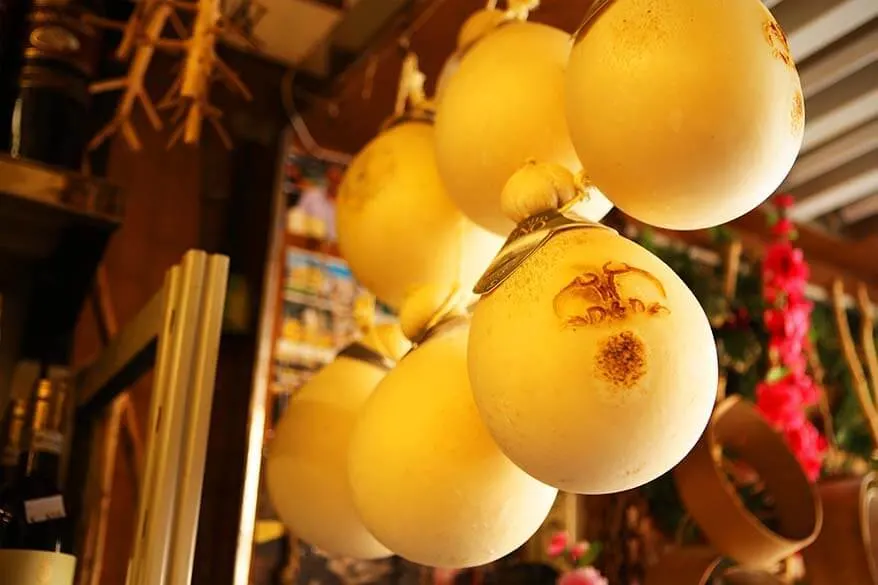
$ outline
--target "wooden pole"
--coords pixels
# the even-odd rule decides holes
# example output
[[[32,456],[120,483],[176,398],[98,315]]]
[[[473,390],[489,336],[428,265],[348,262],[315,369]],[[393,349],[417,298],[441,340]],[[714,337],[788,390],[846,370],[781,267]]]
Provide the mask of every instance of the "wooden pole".
[[[845,361],[851,374],[856,395],[866,420],[872,441],[873,449],[878,448],[878,415],[872,393],[854,344],[844,305],[844,286],[840,280],[834,280],[832,287],[832,302],[835,319]]]
[[[873,396],[873,400],[878,404],[878,352],[876,352],[874,337],[874,315],[875,311],[866,286],[860,282],[857,291],[857,303],[861,316],[861,327],[860,329],[862,350],[871,381]]]

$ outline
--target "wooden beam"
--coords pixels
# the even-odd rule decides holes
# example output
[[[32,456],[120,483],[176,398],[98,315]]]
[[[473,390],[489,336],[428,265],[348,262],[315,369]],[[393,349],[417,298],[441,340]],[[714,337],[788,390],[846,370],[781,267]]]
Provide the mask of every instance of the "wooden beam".
[[[798,229],[799,237],[794,244],[802,249],[811,269],[810,283],[825,293],[835,279],[840,279],[850,288],[861,282],[866,284],[872,296],[878,293],[878,263],[873,261],[874,254],[856,242],[837,237],[807,225],[799,225]],[[735,231],[749,257],[758,259],[763,257],[766,245],[772,238],[765,214],[759,209],[732,222],[727,226]],[[680,232],[650,227],[653,231],[673,240],[699,248],[714,249],[714,244],[710,232],[706,230]],[[640,229],[646,226],[626,216],[624,221]],[[826,294],[818,294],[818,298],[824,298]],[[613,214],[622,215],[614,209]]]
[[[861,280],[878,286],[878,264],[875,260],[875,250],[865,242],[856,242],[830,233],[812,225],[803,224],[798,226],[798,238],[795,244],[803,249],[809,259],[817,262],[825,268],[826,279],[818,278],[815,282],[822,285],[831,283],[831,272],[846,277],[846,282],[853,284],[853,280]],[[751,235],[763,245],[772,239],[771,231],[763,211],[758,209],[732,222],[729,227]]]
[[[824,90],[878,60],[878,18],[849,36],[832,45],[812,59],[806,60],[799,68],[799,72],[805,97],[807,98]]]
[[[782,190],[791,190],[811,180],[869,152],[878,149],[878,117],[863,125],[799,157],[790,173],[783,184]]]
[[[826,142],[871,120],[878,117],[878,62],[875,62],[813,97],[806,104],[806,116],[807,120],[802,148],[803,154]]]
[[[851,203],[878,191],[878,150],[874,150],[827,173],[791,191],[798,201],[790,212],[790,217],[796,221],[808,221],[824,214],[841,208]]]
[[[798,63],[866,23],[878,14],[878,3],[873,0],[791,0],[777,5],[773,11],[776,18],[787,35],[792,55]]]
[[[878,213],[878,190],[875,193],[843,208],[839,213],[841,220],[846,224],[853,224],[861,221]]]
[[[878,249],[878,221],[878,215],[873,215],[856,223],[846,226],[845,233],[851,237],[860,239],[859,245],[863,247],[868,247],[872,250]]]

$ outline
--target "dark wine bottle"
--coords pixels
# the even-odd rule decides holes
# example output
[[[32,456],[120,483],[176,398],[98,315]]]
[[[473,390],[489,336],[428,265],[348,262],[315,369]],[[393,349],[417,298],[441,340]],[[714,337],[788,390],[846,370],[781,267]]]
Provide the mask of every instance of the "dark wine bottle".
[[[30,427],[27,445],[19,457],[18,477],[7,483],[0,491],[0,551],[7,554],[11,550],[65,553],[69,545],[69,532],[63,496],[59,484],[59,477],[64,440],[62,432],[65,419],[64,395],[57,392],[59,385],[46,377],[39,381],[28,408]]]
[[[30,0],[0,0],[0,150],[9,151],[9,145],[11,122],[14,107],[21,67],[22,43],[24,36],[28,8],[30,4]]]
[[[16,478],[19,456],[21,450],[24,427],[26,423],[27,401],[22,399],[11,399],[1,427],[2,431],[2,453],[0,453],[0,487]]]
[[[95,74],[99,56],[100,35],[98,29],[82,18],[88,11],[83,3],[75,0],[33,0],[28,14],[21,56],[21,66],[9,132],[9,148],[11,155],[69,169],[80,169],[88,137],[88,115],[90,100],[88,86]]]

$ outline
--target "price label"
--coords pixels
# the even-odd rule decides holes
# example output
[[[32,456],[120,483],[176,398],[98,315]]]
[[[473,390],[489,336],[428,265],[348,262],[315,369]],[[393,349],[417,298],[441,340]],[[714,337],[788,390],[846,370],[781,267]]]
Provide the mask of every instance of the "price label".
[[[28,524],[34,524],[67,517],[64,505],[63,496],[57,495],[44,498],[29,500],[24,502],[26,519]]]

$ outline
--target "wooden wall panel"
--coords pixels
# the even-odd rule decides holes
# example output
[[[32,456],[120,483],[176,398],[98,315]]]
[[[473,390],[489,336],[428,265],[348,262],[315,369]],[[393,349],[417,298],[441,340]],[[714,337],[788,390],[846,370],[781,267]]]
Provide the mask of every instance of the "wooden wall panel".
[[[118,322],[122,327],[162,285],[165,273],[188,249],[199,248],[231,256],[233,271],[244,275],[255,299],[259,300],[266,245],[278,136],[284,125],[279,95],[279,82],[282,71],[276,66],[241,55],[228,58],[257,96],[252,104],[228,98],[222,88],[217,89],[214,101],[226,111],[226,123],[235,140],[235,148],[228,152],[207,126],[199,149],[181,145],[166,149],[170,128],[156,134],[140,113],[134,118],[144,149],[133,153],[121,139],[113,140],[107,175],[125,190],[127,206],[125,221],[110,243],[104,262]],[[208,456],[195,583],[221,585],[230,581],[243,476],[243,455],[255,344],[254,335],[223,336]],[[117,457],[101,585],[123,585],[133,536],[137,491],[131,454],[122,441]],[[85,363],[100,349],[97,321],[91,306],[84,307],[76,333],[75,363]],[[172,78],[173,61],[157,57],[147,82],[156,96]],[[152,381],[144,378],[131,391],[141,429],[145,429]]]
[[[122,326],[133,317],[162,285],[165,273],[190,248],[197,247],[200,211],[199,200],[199,152],[195,149],[179,147],[167,151],[168,131],[156,133],[151,130],[141,111],[134,117],[143,145],[141,152],[132,152],[122,140],[113,140],[107,177],[124,189],[126,200],[125,220],[111,241],[103,259],[118,323]],[[133,464],[124,449],[120,449],[117,458],[101,584],[106,585],[124,584],[127,561],[133,536],[136,505],[136,487],[131,470]],[[80,363],[91,358],[100,348],[97,324],[91,307],[85,307],[77,331],[74,361]],[[141,428],[146,429],[151,382],[148,376],[133,388],[131,394]],[[151,91],[159,94],[169,77],[170,61],[158,59],[149,84]]]

